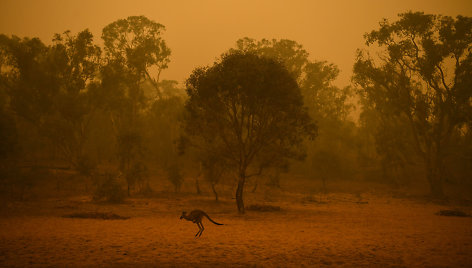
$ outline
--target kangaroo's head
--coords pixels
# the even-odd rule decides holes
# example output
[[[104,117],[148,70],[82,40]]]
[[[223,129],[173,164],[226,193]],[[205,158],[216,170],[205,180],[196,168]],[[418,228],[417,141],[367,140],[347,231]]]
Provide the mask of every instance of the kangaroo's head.
[[[187,212],[183,211],[181,216],[180,219],[185,218],[186,214],[186,213]]]

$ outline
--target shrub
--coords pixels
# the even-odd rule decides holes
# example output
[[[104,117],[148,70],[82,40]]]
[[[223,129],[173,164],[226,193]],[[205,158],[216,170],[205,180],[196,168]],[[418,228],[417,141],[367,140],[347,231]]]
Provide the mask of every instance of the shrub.
[[[279,211],[282,209],[278,206],[269,205],[253,204],[255,205],[251,205],[245,208],[248,210],[253,211],[266,212]]]
[[[169,180],[174,186],[175,192],[179,192],[183,181],[183,178],[180,172],[180,169],[178,165],[176,164],[171,164],[167,169],[167,177]]]
[[[105,180],[99,182],[93,196],[93,201],[102,201],[114,203],[122,203],[126,196],[126,192],[118,181],[116,176],[110,175],[112,174],[107,174]]]

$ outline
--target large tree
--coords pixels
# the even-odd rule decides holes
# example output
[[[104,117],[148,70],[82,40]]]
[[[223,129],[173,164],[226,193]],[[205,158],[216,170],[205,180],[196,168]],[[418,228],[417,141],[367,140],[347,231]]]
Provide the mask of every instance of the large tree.
[[[296,81],[282,63],[250,53],[234,52],[222,56],[221,60],[210,67],[195,69],[186,83],[189,98],[186,104],[185,130],[191,143],[212,154],[226,159],[235,169],[238,179],[238,186],[236,192],[236,200],[239,213],[244,213],[243,193],[246,179],[261,172],[265,167],[280,163],[282,159],[290,158],[301,159],[305,154],[303,143],[304,138],[309,137],[314,138],[317,129],[303,104],[303,99]]]
[[[399,15],[399,19],[393,23],[385,20],[380,23],[380,28],[365,35],[367,45],[377,44],[380,50],[377,57],[373,57],[364,51],[360,51],[354,67],[354,81],[359,87],[366,108],[377,113],[384,122],[381,127],[395,127],[396,120],[407,127],[419,157],[423,160],[426,177],[433,195],[443,196],[444,161],[451,144],[451,136],[460,129],[467,130],[471,119],[471,108],[472,86],[470,76],[472,72],[472,18],[459,16],[455,18],[446,16],[425,14],[421,12],[407,12]]]
[[[337,78],[339,71],[338,67],[334,64],[325,61],[311,60],[308,53],[303,46],[295,41],[286,39],[278,39],[266,40],[268,39],[257,40],[246,37],[236,41],[236,48],[230,49],[230,52],[238,51],[254,53],[261,56],[275,59],[281,61],[298,83],[306,104],[310,110],[311,115],[318,121],[324,118],[341,121],[345,120],[350,111],[351,105],[348,104],[347,100],[350,95],[349,88],[341,89],[333,85],[333,81]]]
[[[105,63],[102,69],[102,91],[104,97],[104,107],[109,113],[115,133],[117,144],[117,153],[119,160],[119,169],[126,178],[128,185],[128,195],[138,182],[137,177],[142,180],[146,170],[143,159],[145,151],[144,130],[145,115],[152,102],[162,101],[161,84],[159,80],[160,73],[166,68],[169,62],[170,51],[161,35],[166,28],[162,25],[143,16],[132,16],[114,21],[102,29],[102,36],[105,46]],[[150,84],[155,90],[154,96],[147,95],[145,90]]]
[[[352,91],[350,87],[339,88],[333,84],[340,71],[336,65],[325,61],[313,60],[303,46],[295,41],[286,39],[265,39],[257,40],[246,37],[236,41],[236,47],[229,51],[235,51],[250,52],[262,56],[275,59],[283,63],[286,68],[298,83],[310,116],[316,121],[319,128],[319,135],[314,142],[307,144],[308,157],[297,169],[321,178],[324,183],[327,178],[336,177],[346,177],[351,176],[351,172],[357,149],[353,141],[354,131],[353,123],[349,121],[348,116],[352,110],[350,99]],[[327,166],[326,162],[332,164]],[[336,159],[336,163],[331,160]],[[276,175],[280,170],[276,170]]]
[[[134,75],[138,82],[145,80],[149,81],[155,88],[157,97],[161,97],[161,92],[159,88],[159,80],[161,72],[168,67],[170,61],[169,57],[171,52],[165,41],[162,37],[165,27],[162,25],[143,16],[131,16],[125,19],[120,19],[108,25],[103,29],[102,34],[108,59],[122,63],[130,74]],[[156,73],[154,76],[153,71]]]
[[[31,124],[40,135],[46,138],[59,149],[62,156],[75,168],[80,169],[85,157],[83,149],[87,138],[87,127],[94,110],[91,96],[100,61],[101,50],[93,42],[93,36],[87,29],[73,36],[68,31],[61,35],[56,33],[52,46],[46,46],[37,38],[24,38],[0,36],[0,49],[2,57],[1,61],[3,66],[1,74],[2,84],[9,96],[8,106],[18,116]]]

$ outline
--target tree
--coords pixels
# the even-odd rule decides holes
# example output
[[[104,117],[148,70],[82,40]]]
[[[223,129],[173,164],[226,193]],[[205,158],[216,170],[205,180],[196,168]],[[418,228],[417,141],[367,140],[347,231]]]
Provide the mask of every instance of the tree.
[[[184,128],[192,145],[199,146],[200,149],[225,158],[233,166],[238,178],[238,186],[236,192],[236,201],[239,213],[244,213],[243,192],[246,179],[259,173],[265,168],[277,163],[282,159],[302,159],[304,155],[303,141],[305,137],[315,138],[317,129],[303,105],[303,99],[296,81],[280,62],[250,53],[235,52],[223,55],[220,61],[209,67],[195,69],[186,83],[187,91],[189,98],[186,104],[186,116],[184,120]]]
[[[171,52],[162,38],[161,35],[165,28],[164,26],[149,19],[143,16],[131,16],[125,19],[120,19],[106,26],[102,32],[102,38],[105,44],[105,50],[109,59],[123,63],[129,71],[135,78],[139,82],[144,79],[150,81],[155,88],[157,97],[161,97],[161,93],[159,89],[159,78],[162,71],[167,68],[170,61],[169,57]],[[153,69],[157,74],[155,78],[151,75]]]
[[[218,193],[216,189],[216,185],[221,181],[221,177],[224,175],[225,171],[228,167],[225,162],[225,158],[215,154],[205,155],[200,154],[200,172],[202,173],[204,180],[210,184],[212,190],[215,197],[215,201],[217,202],[219,201],[218,197]]]
[[[257,41],[251,38],[246,37],[241,39],[237,40],[235,49],[230,49],[230,52],[238,51],[255,53],[261,56],[281,60],[287,69],[297,81],[300,83],[304,77],[305,69],[311,62],[308,58],[309,54],[303,47],[302,45],[292,40],[284,39],[278,40],[274,39],[270,40],[264,39]]]
[[[101,77],[100,94],[98,99],[102,102],[102,107],[109,117],[114,135],[116,148],[116,152],[119,162],[118,166],[121,173],[126,179],[128,188],[128,195],[132,194],[130,189],[134,188],[136,182],[134,179],[133,174],[138,167],[142,166],[142,161],[144,154],[144,147],[142,131],[144,110],[146,109],[146,98],[140,84],[135,78],[136,78],[121,62],[111,60],[101,68]]]
[[[177,87],[177,82],[168,80],[160,82],[162,91],[162,98],[154,101],[152,105],[146,114],[147,129],[146,142],[147,148],[152,156],[152,161],[156,163],[160,168],[166,172],[169,179],[175,187],[175,191],[178,192],[183,181],[182,173],[183,159],[179,154],[176,142],[181,135],[181,130],[179,121],[184,109],[184,97],[181,93],[185,94],[183,89]]]
[[[347,99],[350,95],[350,88],[341,89],[332,85],[333,81],[337,78],[339,71],[338,67],[334,64],[323,61],[313,61],[309,59],[309,53],[304,49],[302,45],[292,40],[283,39],[279,40],[274,39],[270,40],[264,39],[257,41],[251,38],[246,37],[236,41],[236,48],[230,50],[230,52],[240,51],[254,53],[261,56],[275,59],[281,61],[287,69],[296,80],[300,88],[306,104],[310,110],[311,115],[317,120],[324,118],[328,118],[336,120],[343,121],[349,113],[352,105],[347,104]]]
[[[17,158],[18,150],[18,132],[17,128],[16,123],[13,116],[4,108],[6,95],[4,95],[0,87],[0,191],[4,192],[6,188],[8,183],[14,180],[17,181],[18,169],[15,164]]]
[[[470,73],[472,73],[472,18],[459,16],[455,19],[447,16],[425,14],[421,12],[400,13],[398,21],[391,23],[385,20],[380,23],[380,28],[365,35],[367,46],[377,44],[383,53],[375,58],[360,50],[354,68],[354,81],[359,86],[361,94],[368,106],[378,112],[379,116],[386,119],[393,118],[407,123],[417,152],[424,164],[426,178],[430,185],[431,193],[435,196],[443,196],[444,161],[451,144],[451,137],[459,129],[465,128],[470,122],[472,113],[470,99],[472,95]]]
[[[88,138],[88,128],[97,106],[93,98],[94,91],[96,91],[97,77],[101,62],[101,49],[93,43],[93,35],[86,29],[75,36],[71,35],[68,30],[61,35],[55,34],[54,43],[50,50],[52,62],[48,63],[53,66],[48,71],[58,77],[59,88],[59,93],[54,100],[55,102],[56,113],[45,126],[49,131],[48,135],[57,145],[63,154],[72,164],[75,169],[82,175],[90,176],[91,169],[93,168],[90,157],[85,154],[84,149],[85,143]]]
[[[128,185],[128,195],[136,182],[133,178],[138,173],[144,176],[146,168],[143,161],[145,148],[143,134],[145,114],[149,107],[149,99],[145,92],[145,86],[150,84],[154,87],[156,99],[162,99],[159,78],[161,71],[166,69],[169,62],[170,50],[161,36],[166,27],[143,16],[131,16],[125,19],[120,19],[106,26],[102,31],[102,39],[104,40],[106,56],[106,63],[102,69],[102,85],[103,95],[107,97],[104,105],[109,113],[114,129],[117,142],[117,150],[121,171],[127,179]],[[158,73],[155,77],[151,76],[154,72]]]
[[[33,39],[1,36],[0,47],[1,54],[3,55],[2,84],[9,96],[9,107],[14,111],[16,115],[25,120],[35,127],[42,137],[46,137],[50,143],[58,148],[61,154],[76,170],[80,171],[80,167],[85,158],[83,149],[86,138],[87,127],[94,110],[93,102],[90,98],[100,62],[101,51],[93,42],[93,36],[87,29],[73,37],[68,30],[63,35],[56,34],[52,46],[45,46],[37,37]]]
[[[258,41],[251,38],[246,37],[236,41],[236,48],[229,50],[254,53],[258,55],[275,59],[283,63],[298,83],[310,116],[316,121],[319,128],[318,138],[313,142],[308,144],[308,159],[297,169],[304,170],[311,175],[320,175],[324,183],[327,175],[347,177],[351,174],[341,174],[339,171],[350,170],[351,163],[355,158],[355,147],[353,142],[354,124],[347,119],[353,107],[349,102],[353,92],[350,87],[340,88],[332,84],[339,74],[339,68],[334,64],[325,61],[311,60],[308,53],[302,45],[292,40],[282,39],[274,39],[270,40],[264,39]],[[325,166],[323,158],[328,153],[340,161],[338,166]],[[323,167],[323,171],[318,167]],[[280,171],[275,170],[276,174]]]
[[[37,123],[41,122],[40,117],[52,112],[53,106],[52,96],[56,95],[58,90],[56,85],[49,82],[54,80],[48,77],[46,71],[45,64],[48,48],[37,38],[30,39],[28,38],[21,39],[15,36],[9,37],[4,35],[0,35],[1,67],[2,86],[8,96],[8,106],[17,113],[16,114],[32,123]]]

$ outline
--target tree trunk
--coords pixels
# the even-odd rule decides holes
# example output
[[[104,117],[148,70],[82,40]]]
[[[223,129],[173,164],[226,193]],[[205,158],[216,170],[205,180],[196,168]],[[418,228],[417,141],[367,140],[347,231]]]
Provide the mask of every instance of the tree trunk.
[[[441,168],[440,165],[441,165],[440,161],[434,161],[437,163],[433,164],[432,164],[431,160],[427,160],[426,167],[426,176],[430,186],[430,190],[433,197],[443,198],[444,194],[442,180]]]
[[[203,174],[202,167],[203,169],[202,164],[202,162],[199,162],[199,171],[196,177],[195,176],[196,191],[197,195],[200,195],[201,194],[201,190],[199,185],[199,181],[198,178]]]
[[[200,191],[198,176],[195,178],[196,190],[197,195],[200,195],[201,193],[201,189]]]
[[[238,209],[238,211],[240,214],[244,214],[245,212],[245,210],[243,200],[243,192],[245,180],[245,175],[240,175],[236,192],[236,201]]]
[[[443,198],[444,196],[444,194],[442,182],[439,175],[435,172],[430,172],[432,173],[428,174],[428,179],[430,186],[431,193],[433,197]]]
[[[269,184],[272,188],[273,187],[280,189],[281,188],[280,183],[280,172],[278,171],[276,171],[275,174],[271,175],[269,178]]]
[[[216,202],[220,201],[218,200],[218,196],[217,192],[215,188],[215,184],[213,183],[211,183],[212,189],[215,196],[215,200]]]
[[[254,186],[252,190],[252,193],[255,193],[257,189],[258,183],[258,179],[256,178]]]

